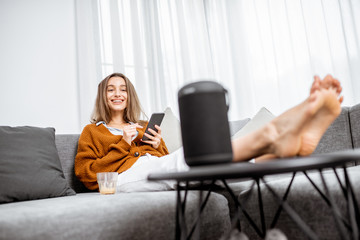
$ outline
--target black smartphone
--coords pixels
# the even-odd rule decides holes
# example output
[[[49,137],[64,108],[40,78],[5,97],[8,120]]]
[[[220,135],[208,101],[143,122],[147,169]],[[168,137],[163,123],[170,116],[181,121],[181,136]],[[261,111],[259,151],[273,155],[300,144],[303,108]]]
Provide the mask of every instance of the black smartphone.
[[[149,131],[148,129],[150,128],[157,132],[157,128],[156,130],[155,125],[161,126],[160,125],[161,123],[165,114],[163,113],[153,113],[148,124],[146,128],[145,133],[152,135]],[[145,136],[145,134],[144,133],[142,140],[145,141],[150,140],[149,138]]]

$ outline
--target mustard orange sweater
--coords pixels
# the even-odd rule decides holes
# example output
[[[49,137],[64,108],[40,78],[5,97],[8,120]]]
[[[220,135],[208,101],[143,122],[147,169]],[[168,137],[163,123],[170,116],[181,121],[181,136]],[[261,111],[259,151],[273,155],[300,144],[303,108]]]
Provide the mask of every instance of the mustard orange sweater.
[[[75,173],[79,180],[83,182],[86,187],[92,190],[98,189],[96,173],[101,172],[116,172],[120,173],[128,169],[136,162],[139,157],[148,153],[154,156],[160,157],[169,154],[168,150],[162,138],[159,148],[155,149],[150,145],[142,143],[140,140],[143,136],[145,127],[136,129],[140,132],[130,145],[120,136],[113,135],[103,124],[96,126],[96,124],[88,124],[83,130],[79,138],[78,149],[75,161]]]

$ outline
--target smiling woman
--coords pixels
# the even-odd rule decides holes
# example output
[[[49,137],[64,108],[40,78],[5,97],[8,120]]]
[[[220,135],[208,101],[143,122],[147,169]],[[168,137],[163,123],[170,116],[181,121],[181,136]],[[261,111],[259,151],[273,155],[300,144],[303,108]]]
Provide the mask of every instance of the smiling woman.
[[[126,84],[124,78],[118,76],[114,76],[109,79],[107,86],[106,93],[107,91],[107,103],[110,109],[111,115],[111,120],[108,125],[112,127],[120,127],[120,129],[122,125],[126,123],[127,122],[123,120],[122,114],[125,109],[127,105],[127,96],[128,98]]]
[[[187,169],[181,148],[170,156],[167,148],[161,136],[161,130],[160,126],[155,125],[155,129],[149,129],[150,134],[144,132],[147,122],[140,119],[145,116],[142,110],[138,97],[133,85],[124,74],[117,73],[113,73],[100,82],[98,86],[98,92],[91,124],[87,125],[82,132],[79,141],[78,150],[75,161],[75,172],[79,179],[90,189],[98,189],[96,174],[99,172],[117,172],[120,174],[118,180],[118,186],[120,191],[135,190],[163,190],[172,189],[175,183],[162,183],[153,185],[146,184],[146,177],[149,171],[157,169],[179,170],[183,169]],[[144,135],[149,139],[147,141],[142,139]]]
[[[120,73],[113,73],[105,78],[99,85],[94,109],[91,120],[92,123],[96,123],[100,121],[105,121],[106,123],[110,123],[112,119],[114,114],[123,111],[124,113],[122,122],[139,122],[141,117],[147,117],[142,109],[138,96],[133,85],[125,75]],[[126,108],[127,104],[129,105],[129,108]]]

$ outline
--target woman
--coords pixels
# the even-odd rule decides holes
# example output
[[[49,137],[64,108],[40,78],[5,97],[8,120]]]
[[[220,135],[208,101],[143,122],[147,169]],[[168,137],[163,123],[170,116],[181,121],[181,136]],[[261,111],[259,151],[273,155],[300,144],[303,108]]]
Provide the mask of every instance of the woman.
[[[146,134],[150,140],[142,142],[146,122],[140,120],[140,115],[143,114],[135,89],[127,77],[119,73],[114,73],[105,78],[99,85],[95,107],[93,114],[92,123],[85,127],[80,137],[77,155],[75,161],[75,174],[84,184],[88,188],[94,190],[98,188],[96,177],[96,172],[118,172],[118,190],[126,191],[166,190],[174,188],[174,182],[151,183],[146,181],[148,173],[156,171],[182,171],[188,169],[183,156],[183,152],[181,148],[170,155],[161,136],[161,127],[155,126],[157,132],[150,128],[150,132],[154,135]],[[344,98],[339,96],[342,90],[339,81],[328,75],[322,80],[316,76],[307,99],[274,119],[258,130],[232,142],[234,161],[245,161],[257,157],[257,161],[280,157],[287,157],[299,155],[305,156],[311,154],[315,149],[321,137],[328,127],[340,113],[341,109],[340,105]]]
[[[122,191],[149,190],[165,190],[173,187],[173,182],[152,183],[145,181],[149,171],[164,170],[172,171],[177,170],[184,170],[188,168],[184,161],[182,150],[179,150],[170,155],[164,142],[161,137],[161,128],[156,125],[158,132],[151,129],[148,130],[154,135],[144,134],[151,140],[145,141],[141,141],[147,122],[140,120],[141,114],[145,115],[141,108],[139,100],[133,85],[125,75],[118,73],[114,73],[105,78],[99,85],[95,107],[91,123],[84,128],[79,140],[78,151],[75,161],[75,172],[77,176],[84,184],[88,188],[93,190],[98,188],[96,176],[96,172],[116,172],[121,173],[118,178],[118,190]]]

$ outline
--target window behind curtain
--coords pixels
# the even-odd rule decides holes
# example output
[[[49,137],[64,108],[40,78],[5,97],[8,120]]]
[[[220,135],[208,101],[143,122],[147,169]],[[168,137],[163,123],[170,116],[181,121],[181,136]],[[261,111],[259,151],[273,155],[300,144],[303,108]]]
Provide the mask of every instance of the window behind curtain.
[[[360,51],[359,46],[360,18],[360,2],[355,0],[196,0],[187,1],[157,0],[97,0],[99,27],[102,76],[115,72],[123,72],[134,83],[145,111],[148,115],[156,111],[161,111],[168,106],[177,111],[177,90],[188,82],[209,79],[220,82],[230,91],[230,120],[253,116],[257,110],[264,106],[274,113],[278,114],[301,101],[308,95],[313,75],[318,74],[322,77],[329,73],[340,79],[344,87],[345,100],[344,105],[351,105],[360,102],[360,81],[355,79],[360,75]]]

